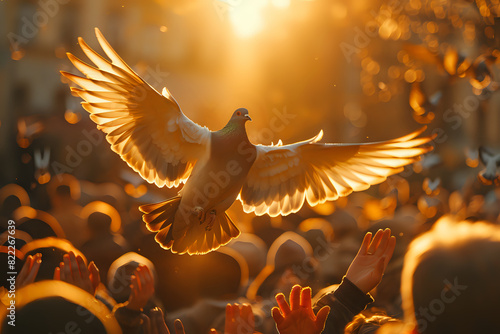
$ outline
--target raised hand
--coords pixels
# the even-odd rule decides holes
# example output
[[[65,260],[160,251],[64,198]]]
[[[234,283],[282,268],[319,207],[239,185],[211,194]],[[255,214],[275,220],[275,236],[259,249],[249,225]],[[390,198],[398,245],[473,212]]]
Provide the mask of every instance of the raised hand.
[[[280,334],[318,334],[322,332],[324,328],[326,320],[330,310],[329,306],[325,306],[318,311],[317,315],[314,315],[311,302],[311,291],[310,287],[302,288],[298,285],[295,285],[290,292],[290,306],[286,301],[285,296],[281,293],[276,296],[279,308],[275,307],[272,310],[272,315],[275,321],[278,330]]]
[[[392,256],[396,242],[395,236],[391,236],[391,230],[387,228],[384,231],[378,230],[373,238],[370,232],[366,234],[359,250],[356,256],[350,265],[346,274],[346,278],[356,285],[362,292],[367,293],[376,287],[380,282],[388,263]]]
[[[143,328],[145,334],[170,334],[169,330],[165,323],[163,313],[161,309],[156,307],[149,312],[149,317],[143,314]],[[180,319],[175,319],[174,326],[175,334],[186,334],[182,323]]]
[[[91,262],[87,267],[84,260],[80,255],[76,256],[74,252],[71,251],[63,256],[63,262],[60,263],[60,266],[55,269],[54,274],[54,280],[61,280],[67,282],[83,289],[93,295],[94,295],[97,288],[100,283],[100,278],[99,271],[94,262]]]
[[[131,277],[131,290],[128,302],[127,308],[135,310],[140,311],[144,308],[148,301],[154,294],[154,278],[151,272],[147,266],[143,265],[139,265],[135,270],[133,275]]]
[[[225,329],[224,334],[250,334],[254,333],[255,323],[254,317],[250,304],[244,304],[240,305],[236,304],[227,304],[226,308],[225,323]]]
[[[26,260],[23,266],[16,279],[16,289],[19,289],[35,281],[35,279],[41,264],[41,260],[42,254],[38,253],[33,256],[29,255]]]

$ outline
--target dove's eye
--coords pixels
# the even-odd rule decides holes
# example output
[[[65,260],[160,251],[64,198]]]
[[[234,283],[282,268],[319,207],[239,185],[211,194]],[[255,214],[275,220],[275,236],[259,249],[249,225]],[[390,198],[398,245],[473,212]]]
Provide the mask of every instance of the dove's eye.
[[[236,114],[237,116],[241,116],[241,112],[239,111],[237,111]]]

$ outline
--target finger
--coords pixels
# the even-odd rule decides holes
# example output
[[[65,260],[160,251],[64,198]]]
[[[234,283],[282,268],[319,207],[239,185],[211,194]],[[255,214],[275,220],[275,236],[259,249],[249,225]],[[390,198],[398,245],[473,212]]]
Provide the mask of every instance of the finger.
[[[78,282],[82,282],[82,276],[78,267],[78,263],[75,254],[71,251],[68,253],[69,257],[71,272],[73,279]]]
[[[60,268],[58,267],[56,267],[54,271],[53,280],[58,280],[62,279],[60,277]]]
[[[374,253],[377,248],[379,244],[383,234],[383,230],[379,229],[376,233],[371,242],[368,248],[367,253],[368,254],[374,254]]]
[[[33,255],[29,257],[29,261],[27,263],[27,271],[28,273],[31,269],[33,265],[35,258],[36,254],[34,255]]]
[[[36,261],[40,260],[40,262],[42,258],[42,254],[40,253],[36,253],[33,259],[32,267],[34,265]]]
[[[39,253],[37,253],[31,257],[31,262],[30,260],[27,274],[29,274],[29,271],[30,273],[36,261],[40,256],[41,258],[41,254]]]
[[[94,294],[95,290],[95,289],[92,282],[90,277],[90,273],[83,259],[79,254],[77,257],[76,255],[76,260],[78,267],[80,276],[80,280],[82,285],[81,287],[85,289],[87,291],[92,294]]]
[[[309,287],[305,287],[307,288],[302,289],[300,301],[300,306],[309,310],[310,308],[312,311],[311,292],[311,288]]]
[[[281,324],[284,319],[284,318],[280,311],[277,307],[273,307],[272,310],[272,316],[275,322],[278,326]]]
[[[231,304],[227,304],[226,307],[225,325],[225,331],[227,332],[229,329],[233,320],[233,311],[232,306]]]
[[[320,329],[324,329],[325,324],[329,313],[330,312],[330,308],[329,306],[325,306],[319,310],[316,316],[316,320],[315,323],[317,328]]]
[[[380,241],[379,245],[376,250],[375,253],[376,256],[380,256],[384,253],[386,249],[390,238],[391,232],[392,231],[388,228],[386,229],[385,229],[382,235],[381,241]]]
[[[142,287],[143,284],[142,284],[140,276],[141,271],[140,266],[139,267],[138,266],[134,272],[134,275],[136,282],[138,290],[141,291]]]
[[[248,304],[246,303],[241,306],[241,316],[244,320],[248,322],[253,318],[253,314],[251,306]]]
[[[79,271],[81,276],[85,279],[86,278],[90,278],[90,273],[84,260],[79,254],[76,258],[76,263],[77,261]]]
[[[141,265],[140,274],[141,285],[142,289],[146,290],[148,286],[148,282],[149,280],[147,276],[147,266]]]
[[[62,269],[60,270],[64,270],[64,273],[66,281],[72,283],[74,282],[71,269],[70,258],[68,254],[65,254],[63,257],[64,266],[60,268]]]
[[[233,311],[233,317],[235,322],[238,323],[241,321],[241,311],[239,305],[240,304],[234,303],[232,307]]]
[[[146,265],[144,268],[144,271],[145,285],[147,289],[147,293],[151,295],[154,293],[154,278],[150,270]]]
[[[63,281],[67,282],[65,266],[64,262],[60,262],[59,269],[60,267],[60,279]]]
[[[174,323],[174,327],[175,331],[176,334],[185,334],[185,331],[182,323],[180,319],[176,319]]]
[[[290,293],[290,309],[293,310],[299,309],[300,307],[301,290],[301,286],[299,285],[294,285]]]
[[[19,273],[18,278],[19,282],[23,283],[26,279],[26,278],[29,274],[34,263],[36,254],[33,256],[31,255],[26,259],[25,264],[24,264],[20,274]]]
[[[41,261],[41,256],[40,254],[36,254],[40,256],[35,256],[34,264],[32,265],[31,269],[28,274],[24,281],[25,284],[33,283],[37,275],[39,269],[41,265],[42,259]]]
[[[243,304],[241,307],[241,318],[250,326],[252,330],[248,332],[254,333],[253,332],[254,325],[254,317],[251,306],[248,304]]]
[[[152,332],[150,320],[148,316],[142,313],[141,312],[142,325],[143,333],[146,334],[158,334],[153,331]]]
[[[366,255],[370,242],[372,237],[372,233],[371,232],[367,232],[364,237],[361,245],[359,250],[357,254],[360,255]]]
[[[95,291],[96,288],[97,289],[100,283],[100,277],[99,270],[93,261],[89,264],[88,270],[89,269],[90,274],[90,278]]]
[[[139,292],[138,280],[136,276],[134,275],[132,275],[131,278],[131,286],[130,284],[131,291],[131,295],[134,295],[132,296],[137,297],[140,291]]]
[[[395,249],[396,243],[396,238],[393,236],[391,236],[389,240],[388,245],[383,256],[385,257],[384,269],[384,271],[387,266],[389,262],[393,255]]]
[[[157,307],[155,307],[152,311],[151,309],[150,315],[152,320],[152,324],[154,329],[157,334],[170,334],[168,329],[165,323],[163,313],[161,309]]]
[[[24,264],[20,272],[17,277],[17,281],[19,282],[23,282],[28,273],[29,270],[32,264],[32,257],[30,254],[26,259]]]
[[[282,293],[278,293],[275,297],[279,307],[280,307],[282,314],[286,317],[291,311],[287,302],[286,301],[285,297]]]

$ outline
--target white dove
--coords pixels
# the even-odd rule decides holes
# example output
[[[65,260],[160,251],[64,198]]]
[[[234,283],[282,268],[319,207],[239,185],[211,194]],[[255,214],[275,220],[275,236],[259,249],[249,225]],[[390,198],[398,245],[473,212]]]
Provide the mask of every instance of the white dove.
[[[432,147],[418,147],[431,141],[432,137],[418,137],[425,127],[403,137],[383,142],[356,144],[340,144],[320,143],[322,131],[314,138],[288,145],[279,144],[274,146],[254,145],[248,140],[245,124],[250,118],[246,109],[242,108],[235,111],[224,128],[218,131],[212,131],[195,123],[185,116],[174,98],[165,87],[160,94],[136,74],[119,56],[96,27],[97,38],[102,48],[111,61],[105,59],[93,50],[79,37],[79,45],[96,67],[86,64],[68,52],[69,60],[87,77],[82,77],[61,71],[63,75],[81,87],[70,89],[86,101],[81,103],[99,129],[106,133],[106,138],[114,151],[147,181],[161,187],[176,187],[185,182],[178,196],[159,203],[140,206],[147,229],[156,233],[155,239],[162,247],[175,253],[202,254],[215,250],[241,233],[225,212],[236,199],[240,200],[246,213],[253,212],[257,215],[286,215],[299,211],[306,201],[312,206],[347,195],[354,191],[362,191],[403,170],[403,166],[411,164]]]
[[[479,157],[485,168],[477,174],[479,178],[484,184],[489,185],[495,183],[495,185],[500,185],[500,175],[497,170],[500,168],[500,154],[495,154],[488,149],[482,146],[478,148],[479,153]]]

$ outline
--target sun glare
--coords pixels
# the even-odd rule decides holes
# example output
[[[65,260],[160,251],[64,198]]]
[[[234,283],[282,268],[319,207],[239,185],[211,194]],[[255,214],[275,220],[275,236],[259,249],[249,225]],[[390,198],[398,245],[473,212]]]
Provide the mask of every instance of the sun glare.
[[[290,0],[255,0],[251,1],[247,0],[245,1],[241,1],[236,5],[231,8],[229,16],[235,32],[237,36],[244,38],[252,37],[260,32],[264,29],[265,24],[263,15],[264,10],[271,5],[277,8],[283,9],[288,7],[290,4]]]

